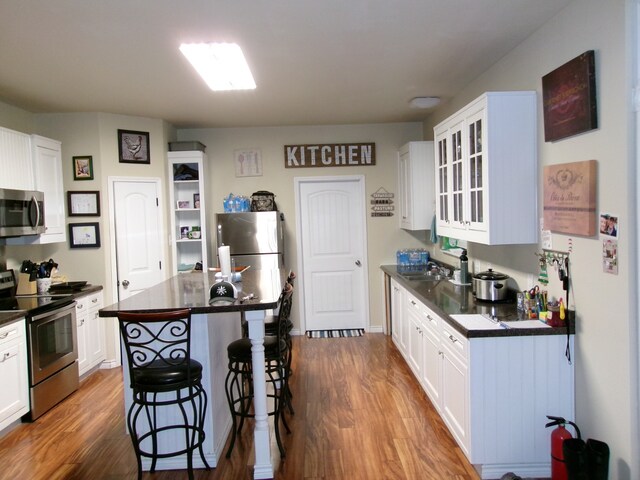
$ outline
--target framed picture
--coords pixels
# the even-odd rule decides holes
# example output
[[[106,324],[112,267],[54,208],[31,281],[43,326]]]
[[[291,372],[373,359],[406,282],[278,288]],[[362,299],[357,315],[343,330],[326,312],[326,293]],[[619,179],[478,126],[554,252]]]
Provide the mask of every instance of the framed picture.
[[[550,142],[558,140],[597,128],[596,81],[594,51],[590,50],[573,59],[542,77],[543,103],[545,142]]]
[[[98,221],[93,223],[75,223],[69,224],[69,234],[70,248],[96,248],[100,247],[100,240],[99,225]]]
[[[200,207],[200,195],[199,193],[195,193],[193,194],[194,200],[194,207],[195,209],[199,209]]]
[[[92,161],[92,156],[72,156],[73,168],[73,176],[74,180],[93,180],[94,178],[93,168]]]
[[[545,166],[543,170],[544,179],[543,192],[543,215],[544,229],[552,232],[590,237],[597,233],[597,215],[596,211],[597,189],[597,160],[592,160]]]
[[[236,177],[255,176],[262,176],[262,170],[261,151],[258,149],[245,149],[234,151],[235,171]]]
[[[177,209],[189,209],[190,207],[190,202],[188,201],[177,201]]]
[[[150,164],[149,145],[149,133],[147,132],[124,130],[118,129],[119,163]]]
[[[99,191],[68,191],[67,198],[68,212],[68,216],[100,216],[100,202]]]

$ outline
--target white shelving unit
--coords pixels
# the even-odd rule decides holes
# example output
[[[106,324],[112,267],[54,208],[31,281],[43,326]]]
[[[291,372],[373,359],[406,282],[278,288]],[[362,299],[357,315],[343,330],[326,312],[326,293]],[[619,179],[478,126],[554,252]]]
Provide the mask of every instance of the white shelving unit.
[[[191,271],[197,262],[201,262],[204,270],[208,269],[208,246],[207,235],[204,180],[205,176],[204,169],[207,159],[206,155],[200,151],[168,152],[168,162],[170,187],[169,192],[171,215],[171,239],[173,267],[177,273]]]

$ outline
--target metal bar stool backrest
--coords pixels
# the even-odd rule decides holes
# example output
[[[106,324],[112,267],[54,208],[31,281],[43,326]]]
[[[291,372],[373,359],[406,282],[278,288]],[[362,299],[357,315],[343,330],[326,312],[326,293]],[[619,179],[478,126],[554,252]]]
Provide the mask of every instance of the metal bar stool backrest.
[[[201,379],[201,367],[194,369],[194,364],[191,360],[190,344],[191,330],[191,313],[189,308],[155,313],[135,313],[119,312],[118,317],[122,336],[128,360],[132,388],[150,391],[164,391],[180,389],[188,386]]]

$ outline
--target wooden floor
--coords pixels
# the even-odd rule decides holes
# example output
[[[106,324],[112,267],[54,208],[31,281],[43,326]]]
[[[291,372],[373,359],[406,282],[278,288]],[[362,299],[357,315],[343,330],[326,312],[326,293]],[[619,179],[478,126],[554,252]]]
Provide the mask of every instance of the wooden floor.
[[[362,337],[327,339],[294,338],[294,373],[291,380],[296,413],[288,420],[293,434],[283,436],[287,455],[276,473],[276,480],[358,479],[475,480],[479,478],[455,443],[442,421],[417,383],[388,336],[368,333]],[[136,479],[136,463],[129,439],[124,432],[124,415],[120,369],[98,371],[82,382],[80,390],[32,424],[22,424],[0,439],[0,479],[54,480],[63,479]],[[215,470],[196,470],[195,479],[227,480],[252,478],[247,462],[251,452],[251,430],[246,428],[229,461],[223,457]],[[170,480],[187,478],[186,472],[170,471],[144,475],[144,479]]]

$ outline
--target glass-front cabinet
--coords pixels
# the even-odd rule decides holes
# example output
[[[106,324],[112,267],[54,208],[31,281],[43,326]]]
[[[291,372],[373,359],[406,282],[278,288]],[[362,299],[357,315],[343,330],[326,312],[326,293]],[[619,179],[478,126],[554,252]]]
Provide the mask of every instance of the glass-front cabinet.
[[[538,238],[537,213],[536,92],[488,92],[436,126],[434,130],[436,163],[436,200],[438,235],[485,244],[517,244],[536,243]]]

